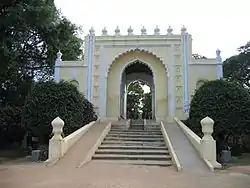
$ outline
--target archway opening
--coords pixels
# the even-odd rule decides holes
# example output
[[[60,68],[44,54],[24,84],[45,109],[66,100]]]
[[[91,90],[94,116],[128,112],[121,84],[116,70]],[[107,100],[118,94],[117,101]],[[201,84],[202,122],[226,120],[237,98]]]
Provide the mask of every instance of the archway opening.
[[[120,96],[120,110],[121,118],[128,119],[153,119],[155,116],[155,103],[154,101],[155,97],[154,90],[155,92],[154,85],[154,76],[152,71],[148,65],[138,60],[136,60],[128,65],[124,70],[122,74],[121,86],[120,91],[121,92]]]

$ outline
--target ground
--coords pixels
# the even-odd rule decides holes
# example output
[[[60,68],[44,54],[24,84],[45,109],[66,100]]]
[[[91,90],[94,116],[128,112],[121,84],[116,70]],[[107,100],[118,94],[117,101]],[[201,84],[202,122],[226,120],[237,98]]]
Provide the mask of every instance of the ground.
[[[88,163],[80,168],[76,168],[85,158],[88,154],[88,152],[93,146],[105,127],[105,125],[95,125],[57,164],[53,166],[47,167],[42,163],[32,163],[24,160],[10,161],[0,164],[0,188],[70,188],[152,188],[209,188],[213,187],[226,188],[250,188],[250,176],[241,172],[250,171],[250,167],[243,167],[246,169],[229,169],[213,173],[208,171],[191,171],[187,170],[182,172],[177,172],[174,167],[155,167],[141,166],[121,165],[113,163],[106,163],[98,161],[92,161]]]
[[[175,168],[157,167],[134,166],[120,165],[112,163],[106,163],[93,161],[81,168],[77,168],[72,166],[57,165],[53,167],[45,167],[44,164],[29,163],[5,164],[0,166],[0,188],[46,188],[50,187],[57,188],[64,188],[68,187],[75,188],[169,188],[208,188],[212,187],[229,188],[249,188],[250,182],[250,176],[239,173],[224,171],[212,173],[205,173],[195,174],[183,172],[176,172]]]

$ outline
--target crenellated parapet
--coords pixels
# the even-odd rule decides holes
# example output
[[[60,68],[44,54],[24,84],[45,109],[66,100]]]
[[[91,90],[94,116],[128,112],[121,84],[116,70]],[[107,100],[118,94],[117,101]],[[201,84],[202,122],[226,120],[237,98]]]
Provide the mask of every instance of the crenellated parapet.
[[[101,36],[117,36],[115,37],[124,36],[155,36],[159,35],[166,36],[170,36],[174,35],[187,34],[187,29],[183,26],[180,31],[182,32],[178,34],[179,33],[174,34],[173,31],[172,27],[170,25],[166,30],[166,31],[161,33],[160,31],[161,31],[159,27],[158,28],[158,24],[153,31],[152,33],[147,32],[147,29],[143,26],[140,31],[141,31],[140,34],[135,34],[133,29],[131,25],[127,30],[127,33],[125,34],[121,34],[121,30],[120,30],[119,26],[116,27],[113,33],[109,33],[106,27],[103,28]],[[89,31],[89,35],[95,35],[95,31],[93,27],[91,27]]]

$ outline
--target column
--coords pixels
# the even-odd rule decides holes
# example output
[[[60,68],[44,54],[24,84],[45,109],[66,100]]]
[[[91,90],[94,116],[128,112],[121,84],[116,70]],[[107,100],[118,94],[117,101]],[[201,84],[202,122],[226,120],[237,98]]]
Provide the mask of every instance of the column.
[[[186,31],[186,29],[183,25],[181,36],[182,44],[183,53],[184,67],[184,112],[188,114],[189,112],[189,95],[188,78],[188,35]]]
[[[175,68],[174,59],[174,46],[172,43],[170,51],[170,62],[168,70],[168,101],[168,112],[170,117],[173,118],[175,115],[175,88],[174,77],[175,71],[174,73]]]
[[[152,119],[155,119],[155,110],[156,106],[155,103],[156,105],[155,91],[155,84],[152,84],[152,89],[151,87],[152,91],[151,90],[152,98]]]
[[[217,69],[217,79],[219,79],[223,78],[223,72],[222,59],[220,54],[221,52],[218,48],[216,51],[216,55]]]
[[[57,52],[57,57],[55,61],[54,72],[54,80],[57,82],[61,81],[60,80],[60,65],[62,61],[61,56],[62,58],[62,52],[61,54],[60,49],[58,53]]]
[[[88,67],[87,84],[87,98],[91,103],[92,101],[92,73],[93,61],[94,41],[94,30],[92,27],[89,32],[90,33],[88,37]]]
[[[101,96],[100,94],[100,118],[103,119],[105,118],[106,114],[106,89],[107,91],[106,85],[107,79],[105,70],[106,70],[105,60],[104,53],[104,48],[102,45],[101,48],[101,77],[100,92]]]
[[[123,114],[125,119],[127,119],[127,87],[125,83],[124,92],[124,98],[123,96],[124,103],[124,107],[123,105],[124,109],[123,112],[125,113]]]

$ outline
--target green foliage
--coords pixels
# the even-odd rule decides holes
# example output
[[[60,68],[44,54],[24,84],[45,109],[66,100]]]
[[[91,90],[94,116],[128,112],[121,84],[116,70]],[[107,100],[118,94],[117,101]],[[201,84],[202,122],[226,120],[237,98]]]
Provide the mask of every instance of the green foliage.
[[[152,119],[152,94],[150,91],[149,93],[145,93],[142,100],[142,106],[143,104],[142,111],[143,111],[142,115],[143,119]]]
[[[138,118],[140,113],[141,113],[141,100],[143,96],[144,92],[140,81],[136,81],[132,83],[131,83],[128,88],[127,103],[128,118],[135,119],[137,119]]]
[[[67,82],[63,82],[57,83],[51,81],[47,82],[40,82],[35,84],[32,89],[26,100],[22,118],[22,123],[26,130],[30,132],[35,136],[40,138],[40,142],[45,143],[47,142],[52,131],[51,122],[53,119],[59,116],[65,123],[64,129],[64,134],[67,135],[73,132],[84,125],[88,123],[97,119],[96,115],[94,111],[93,106],[77,89],[75,86]]]
[[[208,58],[199,54],[195,53],[196,54],[192,54],[192,58],[197,59],[206,59]]]
[[[200,122],[204,117],[208,116],[215,121],[214,130],[214,135],[217,140],[221,134],[224,137],[230,138],[236,140],[233,144],[238,144],[241,136],[250,132],[250,96],[248,90],[239,85],[238,84],[221,80],[217,80],[215,81],[209,81],[204,83],[196,92],[191,102],[189,118],[187,124],[193,131],[200,135],[201,135],[201,127]]]
[[[24,130],[21,126],[21,122],[22,108],[20,107],[12,107],[9,106],[0,108],[0,148],[4,148],[9,146],[14,143],[19,143],[20,145],[22,141],[24,136],[25,131]]]
[[[82,41],[78,36],[79,28],[61,15],[55,6],[53,0],[24,0],[20,1],[12,0],[7,1],[1,2],[0,9],[0,62],[0,105],[4,106],[9,105],[17,105],[22,106],[25,98],[34,78],[42,80],[46,80],[50,79],[53,72],[53,68],[56,54],[60,49],[63,54],[63,60],[72,60],[80,58],[82,54],[81,45],[82,47]]]
[[[242,46],[238,49],[240,53],[227,59],[223,62],[223,70],[224,78],[229,81],[233,81],[238,83],[244,86],[250,87],[250,68],[249,70],[250,64],[250,42],[243,46]]]

